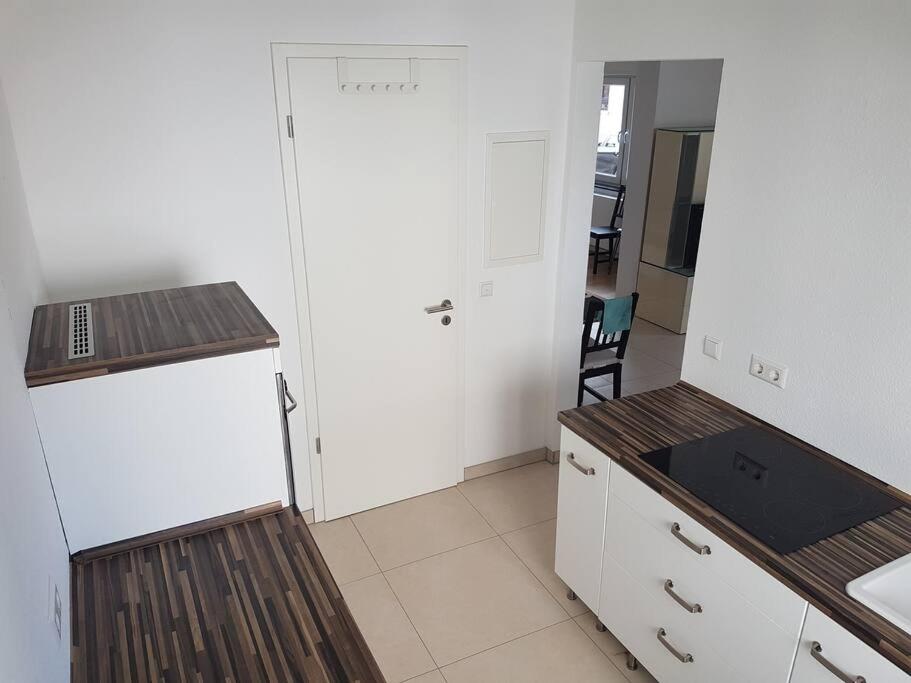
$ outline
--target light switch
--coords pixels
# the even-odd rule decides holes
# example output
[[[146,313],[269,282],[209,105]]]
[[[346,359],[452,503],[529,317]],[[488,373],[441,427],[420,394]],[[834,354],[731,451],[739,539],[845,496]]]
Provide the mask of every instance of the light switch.
[[[722,349],[722,341],[706,335],[704,338],[703,347],[703,354],[720,361]]]
[[[481,283],[480,284],[480,297],[489,297],[493,296],[493,281],[486,281]]]

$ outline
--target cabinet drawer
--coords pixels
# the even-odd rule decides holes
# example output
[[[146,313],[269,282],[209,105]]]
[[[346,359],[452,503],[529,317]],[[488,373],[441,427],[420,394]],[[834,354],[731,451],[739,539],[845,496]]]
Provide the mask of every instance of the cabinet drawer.
[[[833,621],[811,606],[808,611],[791,679],[791,683],[837,683],[838,677],[826,668],[821,657],[850,680],[861,675],[867,683],[908,683],[911,679],[908,675]],[[819,649],[814,658],[814,645],[819,643]]]
[[[560,452],[555,568],[557,574],[589,608],[597,608],[601,577],[601,566],[609,473],[611,462],[609,458],[569,430],[563,427]]]
[[[783,584],[776,580],[729,545],[621,467],[616,466],[610,484],[610,495],[625,502],[646,522],[668,541],[669,546],[677,550],[677,557],[684,558],[697,565],[703,573],[709,572],[717,579],[723,581],[746,601],[780,627],[785,633],[796,635],[800,633],[806,603]],[[699,548],[707,546],[711,552],[700,554],[689,545]],[[674,524],[680,525],[676,536],[673,532]]]
[[[732,669],[716,656],[712,650],[699,642],[697,637],[684,626],[678,616],[656,603],[645,588],[609,556],[605,560],[600,603],[598,610],[599,618],[635,657],[662,683],[690,683],[731,682],[741,680]],[[670,650],[671,646],[681,655],[689,655],[693,661],[683,662]],[[663,644],[658,637],[659,629],[663,629],[667,645]]]
[[[675,538],[662,534],[649,524],[621,499],[615,498],[609,500],[605,541],[605,563],[610,559],[616,561],[636,579],[663,614],[671,612],[702,649],[709,648],[739,674],[736,680],[760,683],[787,683],[798,640],[798,632],[787,633],[744,599],[724,582],[699,564],[697,554],[690,558],[686,548],[681,550]],[[792,594],[796,609],[802,618],[806,603]],[[773,582],[774,578],[766,576],[761,580]]]

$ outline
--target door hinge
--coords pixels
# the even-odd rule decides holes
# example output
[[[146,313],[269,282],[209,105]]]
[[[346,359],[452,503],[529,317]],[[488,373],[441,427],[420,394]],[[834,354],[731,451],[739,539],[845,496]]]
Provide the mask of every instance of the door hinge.
[[[294,138],[294,131],[293,118],[290,114],[286,116],[287,132],[289,138]]]
[[[320,437],[316,437],[315,442],[316,452],[319,456],[321,453],[321,444]]]

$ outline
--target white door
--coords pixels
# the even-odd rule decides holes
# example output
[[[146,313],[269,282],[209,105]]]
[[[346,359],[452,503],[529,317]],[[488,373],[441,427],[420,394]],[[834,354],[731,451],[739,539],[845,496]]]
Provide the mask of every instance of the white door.
[[[287,61],[294,148],[318,416],[325,518],[330,519],[453,485],[459,472],[458,433],[459,413],[458,302],[459,182],[459,60],[391,57],[380,48],[368,56],[291,58]],[[451,300],[454,310],[427,313],[424,307],[439,306],[445,300]]]

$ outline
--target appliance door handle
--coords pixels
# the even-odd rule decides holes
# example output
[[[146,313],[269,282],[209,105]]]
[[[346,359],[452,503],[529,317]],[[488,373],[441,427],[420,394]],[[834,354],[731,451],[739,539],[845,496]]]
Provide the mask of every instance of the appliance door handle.
[[[693,656],[689,653],[682,653],[671,644],[666,638],[667,634],[666,630],[663,628],[659,628],[656,636],[660,643],[673,655],[682,663],[691,663],[694,661]]]
[[[822,645],[817,641],[811,642],[811,654],[814,659],[824,666],[827,670],[844,683],[866,683],[866,679],[862,676],[851,676],[845,673],[822,655]]]
[[[682,534],[681,528],[679,523],[674,522],[671,527],[671,533],[689,548],[700,555],[706,555],[711,554],[711,548],[707,545],[698,545]]]
[[[452,302],[448,299],[444,299],[439,305],[425,307],[424,309],[426,314],[433,314],[453,310]]]
[[[566,459],[573,467],[579,471],[584,475],[589,476],[595,475],[595,469],[592,467],[584,467],[579,464],[576,460],[574,454],[571,452],[566,455]]]
[[[664,591],[678,603],[682,607],[687,611],[691,613],[702,613],[703,609],[699,603],[689,603],[673,590],[674,586],[672,579],[667,579],[664,583]]]
[[[284,393],[287,398],[291,404],[285,407],[285,412],[290,413],[298,407],[298,403],[288,389],[288,385],[286,380],[283,380],[284,389]]]

